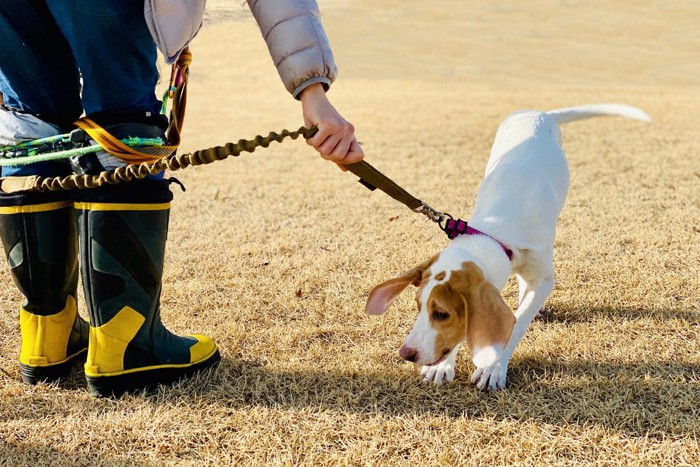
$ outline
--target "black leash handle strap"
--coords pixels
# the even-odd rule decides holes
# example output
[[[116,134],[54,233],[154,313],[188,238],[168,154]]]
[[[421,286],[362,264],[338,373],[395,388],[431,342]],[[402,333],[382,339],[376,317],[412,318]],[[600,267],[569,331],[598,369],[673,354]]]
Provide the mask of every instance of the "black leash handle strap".
[[[445,214],[435,210],[416,198],[375,168],[366,161],[361,161],[350,164],[342,164],[342,166],[355,175],[359,177],[359,182],[371,191],[378,189],[405,205],[415,212],[423,213],[432,220],[439,223],[445,218]],[[312,137],[318,132],[318,127],[311,127],[305,136],[306,140]]]
[[[359,182],[372,191],[378,188],[385,193],[408,207],[413,211],[424,215],[430,220],[438,224],[443,231],[447,232],[443,223],[448,219],[452,219],[451,215],[436,210],[412,195],[375,168],[366,161],[349,164],[342,164],[349,171],[359,177]]]
[[[344,165],[343,166],[360,178],[360,182],[369,189],[373,191],[378,188],[396,200],[404,204],[415,211],[425,204],[420,200],[416,198],[383,174],[366,161],[361,161],[355,163]]]

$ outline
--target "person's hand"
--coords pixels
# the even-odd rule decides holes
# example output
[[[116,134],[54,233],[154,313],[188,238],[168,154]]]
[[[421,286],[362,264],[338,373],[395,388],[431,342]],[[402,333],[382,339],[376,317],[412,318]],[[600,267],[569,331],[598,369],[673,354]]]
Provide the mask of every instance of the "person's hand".
[[[321,84],[317,83],[310,86],[303,90],[300,97],[305,125],[309,127],[316,125],[318,131],[313,137],[308,139],[307,143],[315,148],[323,158],[338,163],[342,170],[342,164],[350,164],[364,159],[364,153],[357,140],[354,133],[354,126],[345,120],[330,103]]]

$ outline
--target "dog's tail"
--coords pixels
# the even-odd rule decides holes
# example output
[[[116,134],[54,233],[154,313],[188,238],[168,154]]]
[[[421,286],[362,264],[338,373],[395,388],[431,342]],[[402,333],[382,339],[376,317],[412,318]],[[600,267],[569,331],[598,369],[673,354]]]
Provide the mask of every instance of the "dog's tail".
[[[599,116],[619,116],[648,122],[652,120],[647,113],[638,108],[622,104],[611,104],[595,104],[572,107],[553,110],[546,113],[555,119],[558,124],[563,124],[583,119]]]

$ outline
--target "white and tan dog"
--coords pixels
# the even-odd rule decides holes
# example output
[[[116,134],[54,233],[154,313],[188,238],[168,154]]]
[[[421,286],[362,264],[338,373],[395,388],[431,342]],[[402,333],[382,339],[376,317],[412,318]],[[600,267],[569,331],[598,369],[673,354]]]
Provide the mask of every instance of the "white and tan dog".
[[[499,127],[469,223],[470,231],[457,237],[440,253],[402,275],[376,286],[369,295],[365,310],[371,315],[382,314],[409,284],[417,285],[418,318],[399,352],[401,357],[422,366],[423,381],[439,384],[453,381],[456,355],[462,343],[466,341],[476,367],[470,379],[480,389],[498,390],[505,387],[508,364],[515,348],[533,319],[543,306],[554,285],[553,252],[557,219],[565,201],[569,184],[569,171],[561,143],[560,124],[595,116],[610,115],[649,121],[649,117],[640,109],[620,104],[598,104],[561,109],[548,112],[522,111],[509,115]],[[514,314],[499,294],[511,274],[515,274],[519,284],[519,305]]]

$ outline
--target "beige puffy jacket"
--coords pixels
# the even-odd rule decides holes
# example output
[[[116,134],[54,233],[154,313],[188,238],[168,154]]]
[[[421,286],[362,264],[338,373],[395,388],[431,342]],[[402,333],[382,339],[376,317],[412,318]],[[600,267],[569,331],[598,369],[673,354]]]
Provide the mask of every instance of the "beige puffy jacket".
[[[319,9],[315,0],[247,0],[268,47],[271,56],[281,78],[288,91],[297,99],[303,89],[314,83],[321,83],[327,89],[337,76],[337,70],[326,34],[321,23]]]
[[[304,88],[315,83],[320,83],[327,89],[336,77],[337,71],[327,37],[321,24],[319,8],[315,0],[246,0],[258,24],[283,83],[296,99]],[[185,48],[200,29],[205,8],[206,0],[145,0],[144,13],[151,35],[168,63],[174,62],[181,51]]]

